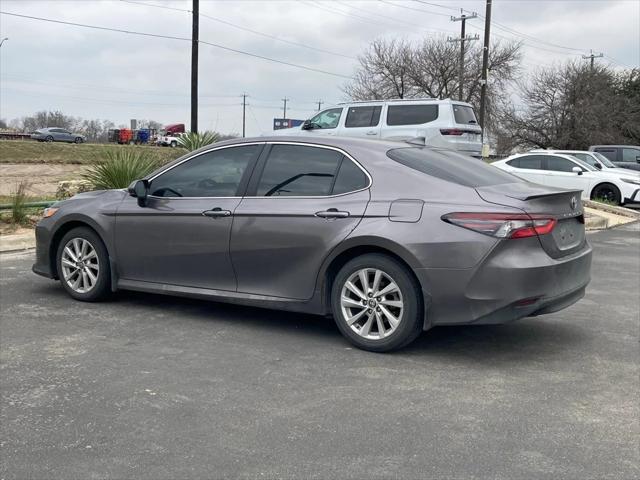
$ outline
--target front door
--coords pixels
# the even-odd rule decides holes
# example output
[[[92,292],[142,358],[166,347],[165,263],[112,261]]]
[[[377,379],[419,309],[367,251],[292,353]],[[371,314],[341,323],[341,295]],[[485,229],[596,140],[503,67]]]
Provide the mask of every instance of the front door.
[[[358,164],[335,148],[296,144],[275,144],[261,159],[246,195],[236,209],[231,238],[231,255],[238,282],[238,291],[253,294],[308,300],[313,294],[318,272],[323,261],[330,252],[334,248],[348,236],[361,220],[369,200],[369,177]]]
[[[118,276],[123,279],[174,285],[232,291],[236,291],[236,280],[229,254],[229,241],[234,212],[241,199],[240,195],[264,144],[250,144],[216,149],[201,153],[164,171],[150,180],[150,193],[146,207],[138,206],[137,199],[130,197],[124,200],[117,213],[115,235]]]

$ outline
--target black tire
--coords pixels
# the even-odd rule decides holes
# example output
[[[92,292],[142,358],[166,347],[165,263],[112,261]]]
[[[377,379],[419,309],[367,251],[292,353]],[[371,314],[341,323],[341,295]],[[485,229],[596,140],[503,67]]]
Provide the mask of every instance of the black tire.
[[[622,204],[622,200],[620,191],[614,184],[608,183],[602,183],[594,187],[592,191],[590,196],[591,200],[597,200],[599,199],[603,200],[620,205]]]
[[[56,254],[56,261],[58,276],[63,287],[71,297],[77,300],[89,302],[97,301],[106,297],[111,293],[111,281],[109,257],[107,250],[102,240],[94,231],[87,227],[79,227],[71,230],[64,235],[58,246]],[[82,239],[87,241],[95,249],[99,267],[97,275],[97,280],[91,289],[83,293],[74,290],[67,282],[64,277],[62,262],[63,251],[66,245],[74,239]]]
[[[331,293],[331,303],[334,319],[339,330],[353,345],[361,349],[376,352],[386,352],[402,348],[417,338],[423,330],[423,322],[424,318],[422,293],[419,284],[410,270],[401,263],[393,258],[383,254],[372,253],[363,255],[355,258],[346,263],[337,274],[333,283]],[[380,339],[368,339],[355,332],[347,323],[341,304],[342,291],[349,277],[364,268],[380,270],[389,276],[397,285],[401,293],[404,304],[399,323],[394,331]]]
[[[55,139],[51,136],[47,136],[45,139],[46,142],[53,142],[54,140]]]
[[[80,137],[76,137],[74,141],[75,144],[79,144],[83,143],[83,139]]]
[[[170,144],[170,147],[174,148],[177,147],[177,143],[176,141],[172,141]]]

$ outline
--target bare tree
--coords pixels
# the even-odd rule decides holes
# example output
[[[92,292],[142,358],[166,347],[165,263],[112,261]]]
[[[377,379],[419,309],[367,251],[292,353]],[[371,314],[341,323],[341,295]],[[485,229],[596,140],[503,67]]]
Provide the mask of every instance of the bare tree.
[[[403,40],[388,40],[380,39],[374,41],[366,52],[359,56],[360,68],[356,71],[354,81],[344,86],[343,90],[352,100],[362,100],[411,97],[413,92],[411,90],[410,72],[413,55],[412,48],[409,43]]]
[[[345,94],[353,100],[363,100],[428,97],[435,98],[445,98],[456,97],[459,86],[459,45],[448,42],[443,38],[427,38],[420,44],[415,46],[403,40],[375,40],[367,50],[359,58],[360,65],[354,76],[354,80],[343,87]],[[505,93],[518,74],[521,60],[521,43],[502,43],[498,42],[492,45],[489,62],[490,86],[486,112],[487,126],[491,129],[496,112],[500,109]],[[466,53],[464,88],[465,96],[463,100],[472,104],[478,109],[480,101],[480,86],[482,63],[482,45],[476,44],[469,47]]]
[[[575,149],[584,149],[593,144],[637,142],[640,138],[640,108],[637,91],[634,98],[632,91],[638,88],[638,77],[632,71],[626,79],[606,67],[597,66],[593,70],[585,63],[568,62],[562,65],[537,70],[528,82],[519,84],[523,104],[521,108],[511,107],[503,111],[500,123],[505,135],[511,137],[520,145],[544,148]],[[625,92],[625,85],[630,88],[631,92]]]

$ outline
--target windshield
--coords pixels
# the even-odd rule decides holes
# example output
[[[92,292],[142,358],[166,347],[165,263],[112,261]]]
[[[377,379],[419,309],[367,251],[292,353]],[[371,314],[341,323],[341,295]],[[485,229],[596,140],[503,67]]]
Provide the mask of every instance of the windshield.
[[[446,151],[424,147],[408,147],[389,150],[387,156],[398,163],[433,177],[472,188],[518,182],[523,181],[515,176],[503,171],[480,160],[450,151]]]
[[[617,168],[608,158],[601,154],[597,152],[593,152],[593,154],[601,163],[607,167],[612,168]]]

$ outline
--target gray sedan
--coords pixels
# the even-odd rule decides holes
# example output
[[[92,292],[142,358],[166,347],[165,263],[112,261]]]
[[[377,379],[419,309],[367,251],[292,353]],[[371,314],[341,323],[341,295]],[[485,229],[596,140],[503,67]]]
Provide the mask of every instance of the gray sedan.
[[[31,134],[31,138],[43,142],[52,142],[56,141],[61,142],[75,143],[78,144],[86,141],[86,136],[72,132],[63,128],[53,127],[51,128],[42,128],[35,131]]]
[[[532,184],[469,157],[449,151],[408,144],[345,138],[263,137],[222,142],[188,154],[132,184],[129,189],[83,193],[47,209],[36,229],[37,256],[33,271],[61,282],[63,288],[76,300],[95,301],[121,289],[203,298],[219,301],[332,316],[343,335],[358,348],[386,352],[407,345],[423,331],[437,325],[492,324],[558,311],[581,299],[590,278],[591,249],[586,240],[580,192]]]

